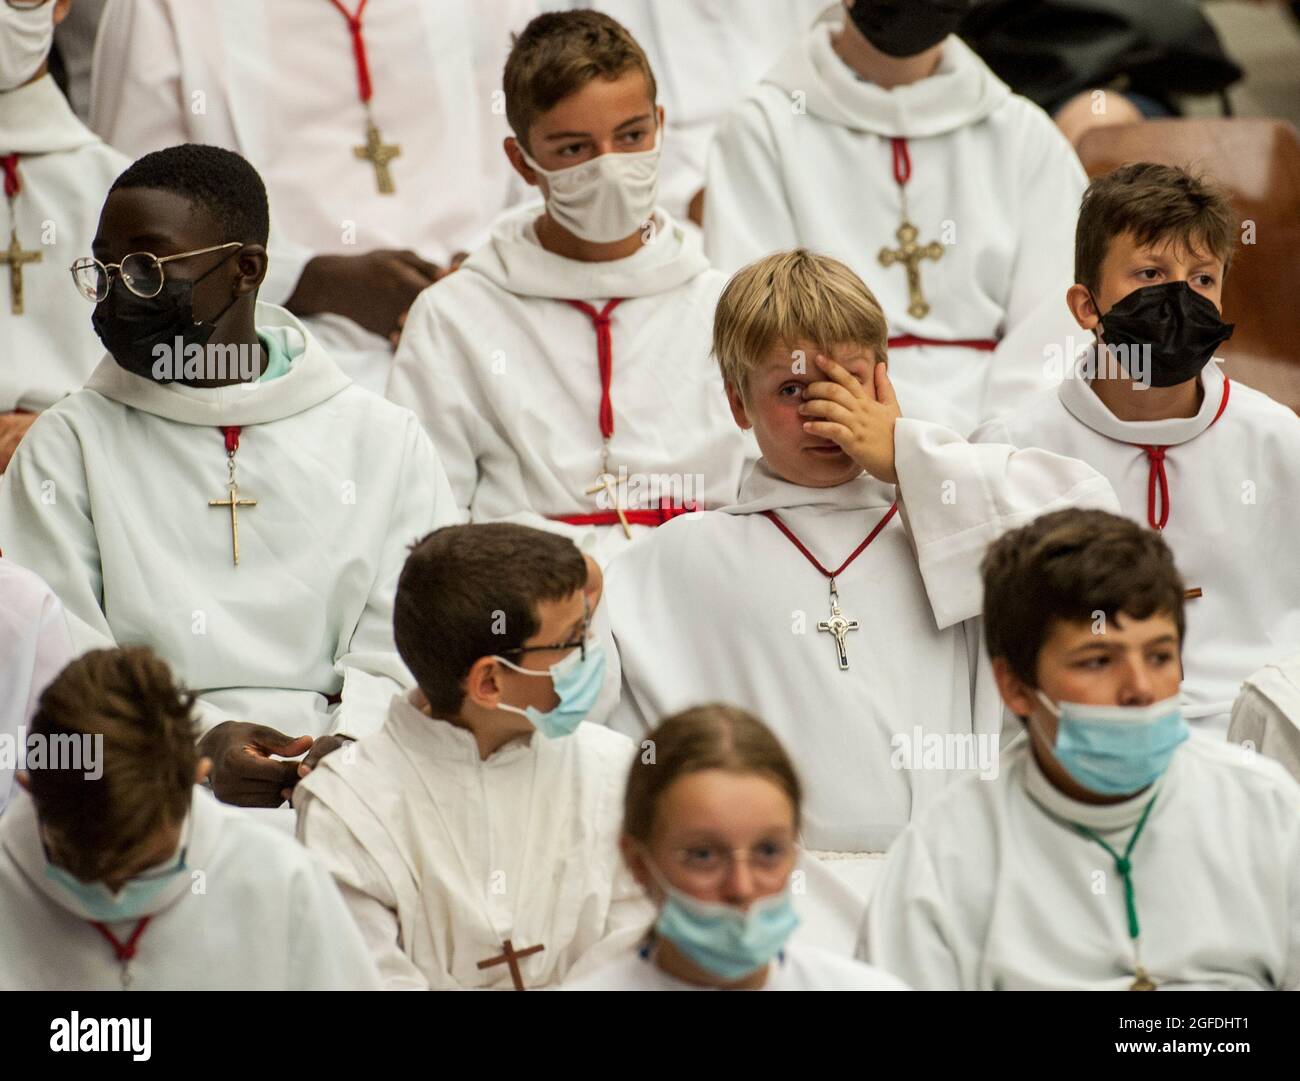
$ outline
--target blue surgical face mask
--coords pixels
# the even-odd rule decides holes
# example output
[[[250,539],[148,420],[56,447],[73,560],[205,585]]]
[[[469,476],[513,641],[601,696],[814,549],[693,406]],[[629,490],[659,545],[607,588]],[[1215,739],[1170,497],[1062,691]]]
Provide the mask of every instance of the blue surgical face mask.
[[[701,901],[670,885],[647,856],[646,864],[665,895],[655,927],[656,933],[669,941],[689,959],[724,982],[733,982],[767,965],[782,949],[799,922],[788,886],[780,893],[758,899],[744,910],[722,903]]]
[[[1188,739],[1190,734],[1177,696],[1147,706],[1093,705],[1065,702],[1054,704],[1040,691],[1035,692],[1046,708],[1058,718],[1054,757],[1072,778],[1089,791],[1102,795],[1120,796],[1135,793],[1155,782],[1167,769],[1178,746]]]
[[[151,913],[159,896],[178,876],[186,873],[186,847],[182,846],[175,863],[163,870],[138,875],[126,881],[118,892],[114,893],[102,881],[90,882],[82,881],[65,869],[47,860],[44,875],[63,889],[91,919],[104,923],[111,923],[135,920]]]
[[[605,668],[605,656],[599,643],[588,643],[584,660],[581,650],[575,649],[565,658],[544,672],[523,668],[497,655],[494,659],[520,674],[551,679],[559,703],[551,711],[543,712],[531,706],[523,709],[503,703],[498,708],[524,716],[546,738],[558,738],[572,734],[592,709],[602,688]]]

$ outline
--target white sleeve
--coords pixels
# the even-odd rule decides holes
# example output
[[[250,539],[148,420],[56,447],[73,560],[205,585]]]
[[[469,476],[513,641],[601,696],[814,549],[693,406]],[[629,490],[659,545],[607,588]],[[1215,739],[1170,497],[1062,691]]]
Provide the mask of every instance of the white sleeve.
[[[458,521],[467,521],[478,480],[478,437],[487,427],[465,396],[456,368],[463,363],[441,333],[438,317],[431,300],[430,290],[421,293],[411,307],[393,360],[386,393],[389,400],[412,411],[436,446],[453,499]]]
[[[895,455],[900,508],[917,556],[920,572],[940,630],[982,613],[982,580],[978,569],[989,544],[999,536],[1046,513],[1069,507],[1098,508],[1120,514],[1120,505],[1108,480],[1086,463],[1036,448],[1020,450],[1006,444],[973,444],[940,425],[902,417],[895,427]]]
[[[393,611],[397,582],[410,545],[436,528],[457,522],[452,495],[436,451],[413,417],[408,419],[403,467],[390,486],[388,524],[384,534],[386,546],[368,598],[352,634],[334,665],[344,680],[340,705],[333,715],[330,732],[361,736],[380,727],[393,695],[414,684],[397,652],[393,637]]]
[[[48,584],[63,604],[74,654],[117,646],[104,611],[101,557],[91,509],[79,437],[57,411],[42,412],[21,442],[0,484],[0,545],[12,561],[33,571]]]
[[[397,904],[382,870],[371,855],[357,843],[352,833],[333,811],[307,794],[297,809],[297,838],[312,853],[334,881],[350,919],[355,926],[386,990],[428,990],[428,984],[422,972],[401,949]]]
[[[1272,700],[1248,683],[1243,688],[1232,709],[1228,737],[1231,742],[1252,744],[1256,751],[1278,761],[1295,777],[1300,781],[1300,718],[1289,718]]]
[[[855,957],[891,973],[915,990],[968,990],[974,988],[974,958],[959,957],[956,947],[959,935],[950,915],[961,899],[945,897],[919,831],[909,826],[890,849],[886,867],[871,894]]]
[[[719,126],[709,150],[706,168],[703,225],[705,250],[712,265],[729,274],[768,253],[797,247],[798,238],[792,209],[783,183],[779,148],[763,108],[756,100],[747,99],[734,109]]]
[[[380,990],[381,983],[375,963],[335,884],[326,870],[311,861],[309,867],[292,878],[289,894],[289,956],[291,968],[285,990]]]
[[[107,143],[134,159],[153,151],[191,141],[192,135],[186,120],[188,114],[182,88],[179,43],[170,19],[166,0],[108,0],[101,16],[92,61],[90,127]]]
[[[646,934],[655,919],[656,911],[644,892],[621,861],[613,884],[611,902],[602,936],[597,942],[582,954],[563,976],[563,983],[588,975],[631,951]]]

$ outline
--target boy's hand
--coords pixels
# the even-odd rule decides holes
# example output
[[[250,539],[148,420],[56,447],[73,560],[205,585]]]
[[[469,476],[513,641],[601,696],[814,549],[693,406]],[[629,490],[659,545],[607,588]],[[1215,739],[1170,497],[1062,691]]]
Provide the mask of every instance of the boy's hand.
[[[831,440],[875,478],[889,484],[898,484],[894,453],[894,426],[901,412],[884,364],[875,362],[873,374],[874,386],[866,386],[838,363],[819,354],[814,360],[828,379],[809,384],[805,389],[800,414],[810,419],[803,424],[804,430],[810,434]]]

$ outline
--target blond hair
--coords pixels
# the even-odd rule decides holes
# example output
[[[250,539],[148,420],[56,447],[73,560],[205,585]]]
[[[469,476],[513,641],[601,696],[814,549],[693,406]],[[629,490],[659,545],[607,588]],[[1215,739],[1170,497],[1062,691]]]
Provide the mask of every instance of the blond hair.
[[[802,249],[771,254],[737,271],[723,290],[715,312],[712,353],[719,364],[724,381],[745,398],[749,375],[777,343],[794,348],[796,342],[809,341],[828,356],[834,346],[848,344],[870,348],[878,362],[887,361],[888,327],[886,317],[870,289],[849,267],[835,259]]]

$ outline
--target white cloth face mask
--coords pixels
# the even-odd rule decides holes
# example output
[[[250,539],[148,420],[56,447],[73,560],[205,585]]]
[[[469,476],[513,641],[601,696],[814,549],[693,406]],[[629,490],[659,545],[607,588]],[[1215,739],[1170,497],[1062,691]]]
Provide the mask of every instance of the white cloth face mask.
[[[596,243],[607,243],[627,238],[652,219],[658,191],[661,132],[656,131],[655,145],[651,150],[632,153],[609,152],[584,162],[559,170],[545,170],[520,146],[525,163],[546,180],[548,185],[547,210],[554,221],[579,238]]]
[[[0,92],[10,91],[28,82],[46,59],[52,47],[54,30],[53,15],[55,3],[51,0],[39,7],[16,9],[0,1]]]

